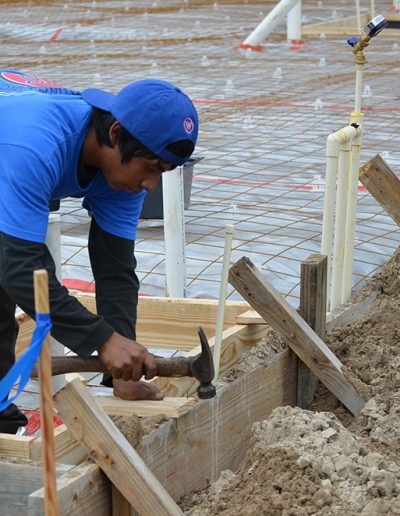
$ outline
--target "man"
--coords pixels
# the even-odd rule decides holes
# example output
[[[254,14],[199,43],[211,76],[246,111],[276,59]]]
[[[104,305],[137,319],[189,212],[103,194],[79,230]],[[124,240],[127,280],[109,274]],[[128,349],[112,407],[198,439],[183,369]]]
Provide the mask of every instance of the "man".
[[[60,342],[85,359],[97,350],[102,362],[112,374],[104,378],[104,383],[113,387],[115,395],[125,399],[162,399],[162,394],[139,379],[144,375],[147,380],[155,375],[156,366],[154,357],[135,340],[136,309],[139,284],[135,271],[134,245],[136,229],[145,193],[154,190],[162,174],[184,163],[194,151],[198,133],[198,117],[192,102],[180,89],[165,81],[151,80],[137,81],[127,86],[116,95],[92,88],[80,93],[16,71],[1,71],[0,76],[0,104],[1,112],[0,147],[0,380],[14,363],[15,343],[18,331],[15,321],[15,309],[18,304],[29,316],[34,316],[33,270],[44,268],[49,272],[50,309],[53,324],[52,335]],[[88,243],[91,265],[96,285],[97,316],[89,312],[59,283],[55,275],[55,265],[45,244],[50,202],[66,197],[79,197],[92,216]],[[12,432],[26,420],[14,404],[0,414],[0,431]]]

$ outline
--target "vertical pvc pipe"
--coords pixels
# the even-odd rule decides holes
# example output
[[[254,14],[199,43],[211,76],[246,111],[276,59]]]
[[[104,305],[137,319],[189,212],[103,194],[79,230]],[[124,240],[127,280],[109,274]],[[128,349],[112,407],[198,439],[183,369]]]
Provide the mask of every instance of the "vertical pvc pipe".
[[[300,41],[302,36],[301,31],[301,19],[302,7],[301,0],[299,0],[295,6],[288,12],[287,19],[287,39],[291,42],[296,41]]]
[[[328,295],[328,300],[330,299],[332,270],[332,249],[334,230],[334,216],[336,189],[336,179],[338,171],[338,163],[339,145],[334,141],[332,141],[332,135],[329,135],[327,142],[327,147],[326,151],[327,159],[323,216],[321,250],[321,254],[328,256],[328,277],[327,281]]]
[[[214,343],[214,349],[213,358],[215,374],[214,378],[217,382],[219,371],[223,327],[224,317],[226,298],[228,278],[230,263],[231,252],[234,229],[234,225],[225,225],[225,242],[222,273],[219,296],[219,300],[216,323],[216,331]]]
[[[356,214],[357,208],[358,184],[360,161],[361,132],[359,129],[359,135],[353,141],[351,149],[351,161],[349,178],[348,195],[346,214],[346,225],[344,241],[343,281],[341,303],[345,302],[351,297],[352,283],[352,273],[354,252],[355,236]]]
[[[376,14],[375,7],[375,2],[376,1],[372,0],[371,1],[370,15],[371,19],[375,18]]]
[[[352,115],[356,115],[360,113],[361,111],[362,89],[363,75],[363,65],[361,64],[356,64],[356,75],[355,96],[355,101],[354,112]],[[351,120],[352,123],[355,120]]]
[[[358,0],[356,0],[356,7],[357,25],[357,29],[359,34],[361,34],[362,28],[361,18],[360,5],[360,1]]]
[[[62,278],[61,253],[60,224],[60,216],[56,214],[50,213],[49,218],[46,239],[46,245],[54,261],[57,279],[61,282]],[[64,346],[51,336],[50,340],[51,344],[51,352],[52,356],[64,356],[65,352]],[[57,392],[66,384],[65,375],[59,375],[52,378],[53,393]]]
[[[164,220],[165,253],[166,271],[166,294],[170,297],[185,297],[186,293],[185,247],[184,196],[183,173],[183,166],[168,172],[162,175]]]
[[[245,40],[242,44],[242,46],[246,46],[255,47],[261,44],[269,34],[275,27],[288,13],[296,4],[300,0],[280,0],[280,2],[276,5],[259,25],[253,31]]]
[[[351,151],[350,141],[342,144],[339,155],[338,181],[337,186],[336,211],[335,229],[333,258],[332,277],[331,311],[340,304],[341,300],[343,272],[344,244],[344,239],[346,223],[347,195],[348,180],[350,164],[350,149]]]

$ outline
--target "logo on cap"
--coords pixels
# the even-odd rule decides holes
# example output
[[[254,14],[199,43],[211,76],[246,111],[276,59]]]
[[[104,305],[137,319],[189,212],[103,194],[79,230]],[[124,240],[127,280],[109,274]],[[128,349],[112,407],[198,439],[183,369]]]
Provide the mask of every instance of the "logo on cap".
[[[184,119],[183,124],[185,132],[188,134],[192,133],[194,129],[194,124],[193,120],[189,117],[188,117]]]

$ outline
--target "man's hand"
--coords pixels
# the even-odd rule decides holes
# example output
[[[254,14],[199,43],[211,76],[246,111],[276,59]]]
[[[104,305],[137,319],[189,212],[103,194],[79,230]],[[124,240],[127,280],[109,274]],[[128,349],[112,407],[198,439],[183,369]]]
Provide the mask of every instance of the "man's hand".
[[[124,400],[162,400],[164,397],[157,387],[149,383],[142,381],[137,382],[129,381],[127,382],[120,379],[113,379],[113,394],[118,397]]]
[[[146,379],[150,379],[155,376],[157,367],[155,357],[147,351],[147,349],[137,342],[129,339],[115,332],[98,350],[99,357],[104,366],[111,372],[113,378],[117,379],[138,381],[144,374]]]

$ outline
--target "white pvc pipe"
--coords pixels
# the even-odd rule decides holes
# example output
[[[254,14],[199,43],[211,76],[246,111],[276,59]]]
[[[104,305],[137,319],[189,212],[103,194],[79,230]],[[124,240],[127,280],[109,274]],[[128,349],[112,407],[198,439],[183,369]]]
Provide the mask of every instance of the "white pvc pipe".
[[[355,96],[355,102],[354,111],[356,115],[360,113],[361,111],[362,90],[363,72],[363,65],[361,64],[356,64],[356,75]]]
[[[321,249],[321,253],[328,257],[328,298],[331,302],[331,310],[334,307],[332,303],[336,302],[336,298],[332,299],[333,295],[334,285],[336,285],[338,273],[336,262],[332,263],[332,243],[335,237],[335,244],[333,253],[338,252],[336,243],[339,238],[337,230],[337,220],[334,232],[334,222],[336,186],[336,177],[340,174],[339,169],[343,164],[343,155],[339,158],[341,148],[347,145],[350,151],[350,143],[358,133],[356,128],[349,125],[329,135],[327,139],[326,153],[327,159],[325,190],[323,220]],[[345,221],[345,212],[346,204],[339,200],[339,205],[343,206],[341,215],[339,217],[339,229],[341,224],[341,216]],[[341,186],[341,191],[346,193],[347,183]],[[341,284],[342,274],[340,274],[339,292],[341,292]],[[336,203],[336,212],[339,212],[338,201]],[[342,174],[341,178],[343,183],[345,180]],[[333,269],[336,269],[334,274]]]
[[[185,248],[184,196],[183,166],[168,172],[162,175],[164,222],[165,252],[166,274],[166,294],[170,297],[185,297],[186,291]]]
[[[360,5],[360,1],[358,0],[356,0],[356,9],[357,25],[357,29],[359,34],[361,34],[362,29],[361,16]]]
[[[332,279],[331,306],[331,310],[341,303],[341,298],[343,279],[344,240],[346,221],[347,200],[348,192],[348,180],[350,164],[350,156],[351,146],[349,141],[341,145],[339,156],[338,179],[337,185],[336,210],[334,244],[333,256]]]
[[[351,150],[351,158],[346,215],[346,225],[344,243],[343,276],[343,282],[341,299],[341,303],[345,302],[351,297],[352,283],[352,274],[354,251],[356,218],[358,191],[358,184],[360,161],[360,152],[362,136],[361,128],[359,129],[357,137],[353,140]]]
[[[214,342],[214,346],[213,359],[215,375],[213,380],[217,381],[219,372],[223,327],[227,289],[228,277],[230,262],[232,244],[234,229],[234,225],[225,225],[225,242],[222,273],[220,286],[219,299],[216,322],[216,330]]]
[[[56,275],[57,279],[61,282],[62,277],[61,256],[60,227],[60,216],[56,214],[50,213],[49,218],[46,239],[46,245],[55,263]],[[64,346],[51,336],[51,352],[52,356],[64,356],[65,353]],[[52,378],[52,385],[54,394],[60,390],[66,384],[65,375],[58,375]]]
[[[281,0],[264,19],[253,31],[245,40],[242,44],[244,46],[248,45],[256,47],[262,43],[269,34],[275,27],[288,13],[296,4],[300,0]]]
[[[301,21],[302,7],[301,0],[299,0],[293,8],[288,12],[287,19],[287,41],[301,41]]]

